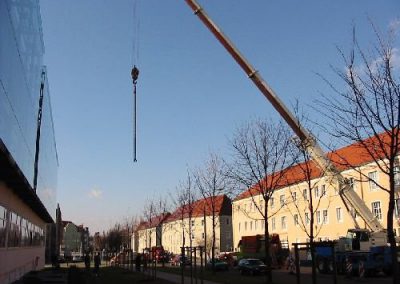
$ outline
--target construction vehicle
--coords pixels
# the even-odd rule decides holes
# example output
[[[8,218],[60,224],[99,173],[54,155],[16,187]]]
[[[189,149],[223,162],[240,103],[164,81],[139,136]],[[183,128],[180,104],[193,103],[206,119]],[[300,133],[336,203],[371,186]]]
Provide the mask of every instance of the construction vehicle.
[[[243,236],[240,241],[239,246],[240,248],[240,252],[237,259],[248,258],[254,258],[259,259],[265,261],[266,257],[265,259],[264,235],[255,235],[251,236]],[[272,267],[277,268],[281,268],[283,265],[289,253],[289,250],[287,246],[283,246],[278,234],[271,234],[270,237],[270,257],[272,261]]]
[[[338,240],[338,252],[355,251],[364,252],[367,256],[375,255],[375,250],[379,251],[387,249],[387,233],[385,229],[358,195],[351,187],[349,180],[343,177],[341,173],[326,155],[313,136],[309,131],[305,129],[265,81],[257,71],[244,57],[227,37],[223,34],[221,30],[209,17],[198,3],[194,0],[185,0],[190,7],[199,18],[217,39],[225,48],[261,92],[268,100],[299,138],[299,146],[306,150],[325,175],[333,181],[336,181],[339,187],[339,193],[346,207],[349,211],[352,207],[364,221],[370,230],[361,229],[356,225],[356,229],[350,229],[346,238],[342,238]],[[384,257],[382,254],[378,257]]]

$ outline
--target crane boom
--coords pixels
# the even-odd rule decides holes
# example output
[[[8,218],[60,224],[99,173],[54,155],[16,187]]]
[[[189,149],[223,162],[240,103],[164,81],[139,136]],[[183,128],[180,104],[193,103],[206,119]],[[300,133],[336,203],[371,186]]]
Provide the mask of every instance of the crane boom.
[[[261,92],[267,99],[300,139],[302,145],[325,174],[337,180],[340,187],[340,193],[344,198],[357,212],[363,219],[373,232],[383,231],[384,229],[380,222],[376,218],[358,195],[351,188],[348,181],[342,176],[339,170],[335,167],[309,131],[305,129],[280,99],[272,89],[265,81],[258,72],[245,58],[234,45],[223,33],[220,29],[210,18],[201,6],[194,0],[185,0],[190,7],[199,18],[217,39],[225,48]]]

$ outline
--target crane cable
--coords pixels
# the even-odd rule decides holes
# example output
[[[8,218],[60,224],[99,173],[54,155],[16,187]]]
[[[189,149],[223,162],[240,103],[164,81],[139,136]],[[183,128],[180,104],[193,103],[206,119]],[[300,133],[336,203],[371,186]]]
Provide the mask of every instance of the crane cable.
[[[132,51],[131,66],[133,66],[131,70],[131,74],[133,86],[133,105],[134,103],[133,110],[133,162],[137,162],[137,155],[136,151],[137,145],[137,98],[136,89],[137,81],[139,74],[139,70],[136,65],[139,60],[139,27],[140,23],[137,14],[137,1],[133,0],[133,16],[132,14],[133,22],[132,47]]]

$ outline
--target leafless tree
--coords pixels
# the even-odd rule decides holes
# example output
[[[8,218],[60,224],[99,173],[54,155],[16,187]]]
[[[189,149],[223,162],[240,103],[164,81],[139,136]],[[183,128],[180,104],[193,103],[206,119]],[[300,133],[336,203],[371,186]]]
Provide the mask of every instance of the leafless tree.
[[[323,128],[341,142],[346,144],[357,143],[361,149],[388,178],[390,186],[386,188],[383,184],[359,171],[363,177],[373,183],[388,194],[387,231],[388,240],[391,246],[393,269],[393,283],[399,283],[396,249],[396,242],[393,228],[393,224],[396,194],[396,177],[399,168],[398,159],[400,144],[399,134],[400,112],[400,96],[399,73],[400,67],[395,59],[399,56],[398,49],[393,46],[395,39],[395,32],[389,32],[388,37],[383,37],[373,24],[372,25],[377,41],[373,48],[366,51],[360,45],[355,35],[355,29],[353,29],[353,45],[348,56],[339,48],[339,52],[347,68],[332,68],[344,84],[344,90],[335,87],[333,83],[324,77],[323,78],[329,85],[335,94],[331,96],[324,95],[322,100],[318,101],[318,107],[327,120]],[[341,157],[345,165],[354,169],[359,170],[345,157]]]
[[[325,172],[321,170],[317,164],[312,159],[306,148],[296,141],[296,147],[292,148],[292,154],[295,165],[291,167],[290,175],[287,175],[290,194],[290,206],[287,207],[294,219],[295,225],[300,227],[305,233],[309,239],[312,264],[312,281],[316,284],[316,260],[314,244],[315,239],[319,234],[325,222],[325,214],[320,212],[321,204],[325,199],[328,205],[324,204],[324,210],[321,212],[327,212],[330,206],[331,197],[327,191],[327,184],[324,183]],[[332,183],[331,177],[329,178],[328,185]],[[305,182],[305,188],[303,185]]]
[[[270,250],[269,219],[272,215],[268,205],[275,191],[280,188],[285,180],[286,168],[292,164],[290,156],[290,149],[292,145],[290,141],[291,135],[287,127],[281,122],[275,123],[258,120],[254,120],[243,127],[238,129],[231,143],[233,150],[233,162],[228,175],[239,184],[248,190],[246,191],[251,199],[253,205],[259,213],[264,224],[264,242],[267,270],[267,282],[272,282]]]
[[[197,198],[194,189],[192,178],[188,170],[186,180],[181,182],[180,183],[173,194],[171,194],[171,199],[174,205],[177,209],[177,212],[179,215],[182,231],[182,246],[185,247],[185,235],[189,235],[189,244],[191,248],[193,240],[192,236],[193,232],[192,224],[192,220],[194,209],[194,204]]]
[[[205,206],[204,210],[211,213],[211,222],[212,238],[211,253],[212,269],[215,273],[215,262],[216,236],[216,226],[218,225],[217,214],[218,212],[217,203],[219,196],[226,193],[230,189],[230,184],[226,174],[225,164],[220,157],[212,153],[209,156],[202,169],[197,169],[194,174],[195,185],[200,195],[204,198]]]

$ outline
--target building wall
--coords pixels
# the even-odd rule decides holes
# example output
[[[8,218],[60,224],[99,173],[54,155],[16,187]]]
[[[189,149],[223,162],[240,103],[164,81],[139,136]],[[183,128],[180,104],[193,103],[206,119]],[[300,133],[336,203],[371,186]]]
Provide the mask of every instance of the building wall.
[[[63,247],[65,255],[70,255],[70,253],[75,252],[81,252],[82,241],[81,238],[81,234],[78,229],[76,225],[72,223],[69,223],[65,226],[64,231]]]
[[[45,224],[34,212],[5,185],[0,182],[0,210],[0,219],[5,218],[3,212],[5,208],[9,217],[10,212],[18,212],[20,219],[19,241],[14,245],[10,245],[11,232],[10,225],[1,220],[0,221],[0,283],[10,283],[18,279],[29,271],[43,268],[45,261],[45,254],[44,237],[43,233],[38,240],[32,243],[32,237],[35,237],[35,231],[40,228],[44,231]],[[26,233],[26,221],[30,223],[28,235]],[[1,241],[1,237],[4,237],[3,242]],[[15,230],[14,237],[15,239]]]
[[[182,246],[190,246],[190,237],[189,232],[192,231],[192,246],[204,246],[205,242],[204,229],[204,217],[193,217],[190,224],[188,217],[183,220],[177,220],[163,223],[163,236],[162,241],[164,249],[175,254],[180,254]],[[216,226],[215,230],[216,236],[216,252],[225,251],[232,247],[232,227],[231,229],[232,220],[231,216],[216,216]],[[207,247],[211,247],[212,229],[212,216],[206,216],[206,222],[205,220],[206,229]]]
[[[274,204],[269,203],[269,227],[270,233],[275,233],[279,234],[281,240],[288,240],[290,244],[296,242],[304,242],[308,241],[308,237],[302,224],[305,220],[305,212],[308,212],[307,205],[303,196],[303,190],[307,188],[306,182],[303,182],[298,184],[280,189],[273,194]],[[316,240],[332,240],[346,235],[347,229],[355,227],[353,219],[347,210],[338,194],[338,187],[336,183],[333,183],[326,178],[312,180],[314,187],[319,189],[319,195],[316,196],[315,189],[313,191],[313,203],[315,212]],[[264,225],[261,215],[252,203],[252,197],[233,201],[233,230],[234,248],[238,250],[238,244],[242,236],[248,236],[264,233]],[[354,178],[354,190],[364,201],[368,208],[372,211],[372,203],[379,203],[381,215],[379,215],[382,225],[386,227],[386,216],[388,208],[389,197],[387,193],[377,188],[375,189],[367,179],[354,170],[350,170],[342,173],[345,177]],[[375,171],[379,183],[388,189],[388,178],[372,163],[359,168],[362,173],[366,175]],[[357,215],[356,220],[361,228],[366,228],[365,222]],[[253,198],[262,209],[264,204],[259,195]],[[398,236],[400,233],[399,223],[395,221],[395,228]],[[323,185],[326,189],[326,194],[320,198]],[[295,224],[295,214],[298,214],[299,225]],[[294,192],[297,196],[296,201],[292,198]],[[283,195],[284,205],[279,201]],[[324,211],[328,214],[323,219]],[[399,218],[397,213],[394,218]],[[320,221],[317,220],[320,213]],[[309,232],[309,225],[306,226]]]
[[[144,249],[153,247],[157,245],[157,241],[156,228],[146,228],[148,229],[144,229],[138,230],[138,253],[143,252]]]

